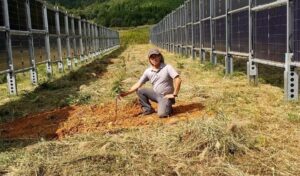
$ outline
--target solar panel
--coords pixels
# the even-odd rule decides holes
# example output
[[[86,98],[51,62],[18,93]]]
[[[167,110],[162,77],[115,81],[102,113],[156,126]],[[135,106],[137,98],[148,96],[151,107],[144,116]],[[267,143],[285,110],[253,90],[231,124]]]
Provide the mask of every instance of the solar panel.
[[[62,54],[62,58],[67,58],[68,54],[67,56],[67,45],[66,38],[65,37],[61,37],[61,49],[62,53],[60,54]]]
[[[215,49],[218,51],[224,51],[225,53],[226,49],[226,18],[221,18],[216,20],[215,21],[215,25],[214,23],[215,31],[214,29],[215,33]]]
[[[86,53],[86,49],[87,51],[86,47],[87,43],[86,42],[87,39],[86,34],[86,30],[83,29],[86,29],[86,22],[84,22],[82,23],[83,31],[82,39],[83,45],[83,51],[85,55]],[[104,33],[103,36],[104,38]]]
[[[29,49],[29,41],[27,36],[11,36],[11,42],[13,59],[14,69],[17,70],[28,68],[31,66],[30,60]]]
[[[222,0],[215,0],[214,3],[215,14],[213,15],[218,16],[220,16],[225,14],[226,12],[226,8],[225,8],[226,6],[225,5],[226,1]]]
[[[8,1],[9,19],[10,25],[10,29],[16,30],[27,31],[28,29],[27,24],[26,5],[26,1],[24,0],[10,0]]]
[[[210,26],[211,28],[210,24],[210,20],[206,20],[202,22],[202,26],[200,27],[202,27],[201,34],[203,47],[207,48],[211,48],[211,33],[210,28],[211,30]]]
[[[300,62],[300,3],[299,1],[295,1],[294,12],[294,57],[295,55],[294,59],[295,61]]]
[[[202,6],[201,4],[202,9],[203,17],[204,18],[210,17],[210,0],[201,0]]]
[[[55,12],[49,9],[47,9],[48,25],[49,33],[52,34],[57,34],[56,27],[55,16]]]
[[[185,13],[185,9],[183,8],[181,8],[181,26],[185,25],[186,23]]]
[[[3,42],[0,42],[0,71],[7,70],[8,68],[8,59],[6,47],[6,37],[5,32],[0,32],[0,40]]]
[[[192,9],[191,2],[192,1],[188,1],[188,3],[186,5],[186,9],[187,19],[187,23],[193,22],[192,21],[192,14],[191,7]]]
[[[200,20],[200,12],[199,8],[200,8],[199,4],[199,0],[194,0],[193,2],[193,6],[194,10],[193,8],[194,12],[194,22],[196,22]]]
[[[49,37],[50,45],[50,52],[51,60],[54,61],[59,61],[60,59],[58,53],[57,37],[53,37],[51,36]]]
[[[59,12],[59,16],[60,30],[61,35],[62,34],[66,34],[65,19],[65,14],[61,12]]]
[[[74,44],[73,43],[73,39],[70,39],[70,51],[71,57],[74,57],[75,53]]]
[[[32,28],[35,29],[43,30],[44,29],[43,16],[43,5],[42,3],[35,0],[30,0],[29,3],[30,1],[30,6],[31,20]]]
[[[257,6],[266,4],[271,3],[276,1],[278,0],[254,0],[254,6]]]
[[[256,58],[264,59],[274,61],[281,62],[285,62],[284,57],[285,59],[286,47],[286,19],[286,6],[283,6],[271,9],[263,11],[255,12],[254,23],[254,54]]]
[[[180,43],[179,42],[180,30],[178,27],[175,31],[175,43],[176,45]]]
[[[4,4],[0,3],[0,26],[5,26],[4,17],[4,13],[3,15],[4,12],[3,5]],[[0,0],[0,2],[1,2],[1,1]]]
[[[90,31],[91,33],[90,28],[90,24],[87,24],[87,36],[86,40],[87,48],[87,52],[90,52],[91,50],[91,35]]]
[[[75,35],[79,35],[79,20],[75,18],[74,20],[75,34]]]
[[[191,24],[192,25],[187,25],[187,43],[188,45],[192,45],[192,39],[193,25]]]
[[[171,29],[170,32],[170,43],[173,44],[174,44],[174,29]],[[114,35],[114,37],[115,37],[115,36]]]
[[[33,37],[34,53],[35,58],[37,63],[39,63],[47,60],[46,55],[45,40],[45,36],[43,35],[34,34]]]
[[[72,26],[72,18],[68,16],[68,25],[69,33],[70,37],[74,36],[74,34]],[[75,25],[74,26],[75,28]]]
[[[200,48],[201,47],[200,44],[200,24],[194,24],[193,28],[194,36],[194,45],[196,48]]]
[[[180,43],[184,45],[185,43],[185,28],[182,28],[180,29],[181,33],[181,42]]]
[[[231,14],[229,18],[230,18],[230,32],[230,47],[229,45],[230,51],[245,53],[248,53],[249,51],[249,15],[248,11],[242,11],[242,12]]]
[[[229,4],[230,3],[229,7],[230,5],[230,10],[235,10],[249,5],[249,0],[230,0]]]

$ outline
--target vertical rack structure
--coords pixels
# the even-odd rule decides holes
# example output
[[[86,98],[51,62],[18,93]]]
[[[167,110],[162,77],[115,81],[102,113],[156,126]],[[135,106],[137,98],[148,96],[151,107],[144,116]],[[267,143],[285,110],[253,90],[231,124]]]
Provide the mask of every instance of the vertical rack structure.
[[[199,54],[201,61],[204,62],[206,57],[206,53],[210,53],[210,61],[213,65],[217,63],[217,55],[225,56],[225,70],[227,74],[233,74],[233,62],[236,57],[247,59],[247,71],[249,79],[256,84],[258,79],[258,64],[262,64],[267,65],[284,68],[284,91],[286,100],[298,100],[299,85],[298,80],[299,76],[298,72],[300,65],[300,2],[296,0],[188,0],[172,12],[173,16],[174,30],[174,48],[173,52],[180,54]],[[165,38],[164,33],[166,26],[161,25],[166,20],[164,19],[151,28],[151,40],[153,44],[162,47],[166,45],[166,41],[161,39]]]
[[[52,75],[53,71],[52,69],[50,47],[50,38],[49,27],[48,16],[48,12],[46,4],[43,4],[42,10],[43,12],[43,24],[45,32],[45,43],[46,59],[46,71],[48,75]]]
[[[6,74],[9,94],[17,95],[18,91],[17,87],[16,74],[29,72],[32,84],[37,85],[39,80],[38,73],[38,68],[41,64],[46,66],[46,74],[50,76],[53,72],[53,64],[58,64],[59,71],[63,72],[65,63],[67,64],[69,69],[74,67],[73,61],[76,65],[79,57],[81,61],[90,58],[103,54],[118,48],[120,44],[119,36],[118,32],[104,27],[98,26],[80,18],[62,11],[56,7],[50,5],[41,0],[0,0],[0,39],[4,41],[0,45],[0,75]],[[101,47],[100,40],[104,44]],[[99,49],[103,47],[103,50]]]
[[[33,30],[32,19],[35,19],[31,17],[30,5],[30,1],[28,0],[26,0],[26,10],[27,28],[29,32],[28,39],[29,49],[29,53],[31,66],[30,73],[31,81],[33,85],[37,85],[38,83],[38,77],[36,63],[35,53],[34,46],[33,34]],[[38,23],[37,20],[36,22]],[[36,28],[38,28],[37,26]]]

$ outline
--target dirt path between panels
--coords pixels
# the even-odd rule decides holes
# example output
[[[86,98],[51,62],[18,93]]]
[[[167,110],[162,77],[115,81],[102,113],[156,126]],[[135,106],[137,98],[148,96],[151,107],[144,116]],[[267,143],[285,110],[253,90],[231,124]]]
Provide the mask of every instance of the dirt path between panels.
[[[52,139],[61,138],[79,133],[100,132],[114,131],[119,129],[153,125],[154,124],[173,124],[177,122],[197,118],[202,118],[204,115],[204,106],[195,95],[191,94],[189,90],[182,90],[188,94],[185,98],[179,98],[174,108],[174,113],[171,117],[162,119],[158,118],[156,114],[145,116],[139,114],[141,110],[134,94],[119,103],[118,112],[116,116],[116,107],[114,97],[107,97],[105,103],[93,103],[86,105],[75,105],[35,114],[28,115],[24,117],[8,123],[0,124],[0,132],[1,138],[8,139],[48,138]],[[142,73],[144,69],[148,67],[146,56],[149,49],[154,46],[148,45],[135,45],[127,48],[121,55],[116,58],[110,58],[113,64],[109,66],[107,72],[98,79],[103,79],[89,85],[84,85],[85,89],[96,89],[100,83],[103,90],[110,91],[114,81],[119,79],[124,89],[128,89],[135,82]],[[182,63],[178,63],[174,60],[175,56],[164,51],[167,60],[175,67],[182,68]],[[125,72],[119,72],[125,64]],[[187,84],[182,88],[194,86]],[[107,80],[105,84],[98,82]],[[157,108],[155,104],[152,105]]]

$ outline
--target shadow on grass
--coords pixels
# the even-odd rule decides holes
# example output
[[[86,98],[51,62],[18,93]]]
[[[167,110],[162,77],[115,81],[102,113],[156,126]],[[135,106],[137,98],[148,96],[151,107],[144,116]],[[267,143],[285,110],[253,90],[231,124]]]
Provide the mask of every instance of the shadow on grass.
[[[259,82],[262,83],[270,84],[277,87],[283,88],[284,86],[284,68],[280,68],[278,67],[260,64],[258,64],[258,72]],[[247,75],[247,63],[248,59],[242,58],[234,58],[234,74],[237,73],[242,73],[246,75]]]
[[[17,149],[21,149],[27,146],[38,142],[38,140],[36,139],[34,140],[0,140],[0,153],[8,151],[10,148],[15,150]]]
[[[190,103],[192,104],[182,105],[175,106],[173,110],[174,110],[174,114],[173,114],[175,118],[178,115],[187,113],[188,112],[197,111],[201,111],[205,108],[203,104],[199,103]]]
[[[92,95],[85,95],[79,94],[80,87],[83,85],[87,85],[92,82],[96,81],[97,79],[101,79],[103,73],[107,72],[107,66],[112,64],[111,59],[116,58],[126,49],[126,47],[122,47],[109,54],[104,56],[100,59],[96,59],[86,65],[82,66],[77,70],[69,73],[58,79],[46,82],[40,85],[33,91],[23,95],[21,95],[22,97],[16,101],[12,101],[0,106],[0,124],[4,122],[9,122],[21,117],[25,116],[29,114],[33,114],[58,108],[62,108],[70,105],[75,103],[78,104],[83,104],[89,101]],[[76,102],[73,100],[76,99]]]

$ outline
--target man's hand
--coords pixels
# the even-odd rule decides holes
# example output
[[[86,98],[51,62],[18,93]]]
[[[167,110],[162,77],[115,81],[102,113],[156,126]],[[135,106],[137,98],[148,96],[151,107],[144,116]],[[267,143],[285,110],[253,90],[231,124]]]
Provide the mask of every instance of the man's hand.
[[[139,89],[142,85],[142,84],[137,82],[137,83],[133,85],[130,89],[131,90],[129,90],[125,92],[120,92],[117,97],[119,99],[120,99],[134,92]]]
[[[120,97],[124,97],[130,94],[129,92],[120,92],[118,96]]]
[[[164,98],[171,99],[175,98],[176,97],[172,94],[168,94],[164,96]]]

